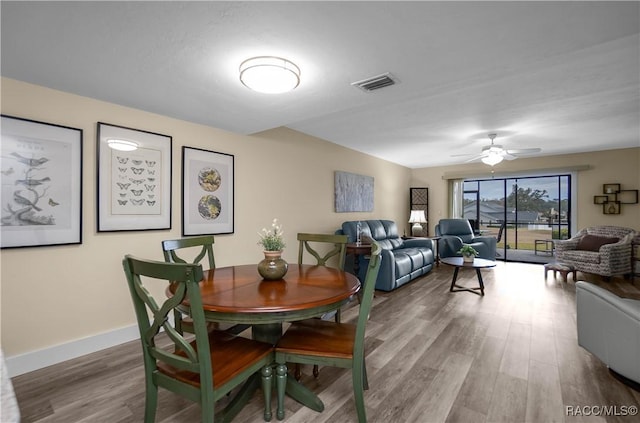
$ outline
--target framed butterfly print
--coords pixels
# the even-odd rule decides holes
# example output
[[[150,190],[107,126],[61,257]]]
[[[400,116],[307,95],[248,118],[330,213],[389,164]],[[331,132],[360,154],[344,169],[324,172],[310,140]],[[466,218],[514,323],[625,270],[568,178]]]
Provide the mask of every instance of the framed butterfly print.
[[[172,136],[99,122],[97,123],[97,232],[157,230],[171,229],[171,210]]]

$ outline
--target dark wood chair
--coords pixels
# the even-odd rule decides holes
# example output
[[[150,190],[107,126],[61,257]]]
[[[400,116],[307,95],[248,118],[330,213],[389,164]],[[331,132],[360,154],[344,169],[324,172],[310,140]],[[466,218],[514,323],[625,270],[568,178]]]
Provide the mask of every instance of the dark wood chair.
[[[353,387],[359,423],[366,422],[366,415],[363,390],[367,389],[364,347],[366,325],[372,305],[375,283],[380,266],[380,257],[381,247],[374,241],[372,245],[371,257],[363,286],[358,318],[356,324],[342,323],[317,319],[311,319],[292,323],[275,347],[277,368],[275,374],[287,374],[287,363],[315,364],[347,368],[351,369],[352,375]],[[284,389],[277,388],[277,419],[284,419]]]
[[[271,419],[271,390],[274,353],[271,345],[219,331],[207,331],[198,282],[203,278],[202,266],[194,264],[170,263],[137,259],[128,255],[122,261],[132,299],[140,333],[144,363],[146,387],[144,422],[154,423],[158,399],[158,388],[161,387],[201,404],[203,422],[214,422],[214,418],[229,421],[238,413],[250,393],[249,384],[245,384],[230,401],[228,405],[216,415],[214,408],[214,403],[258,372],[261,376],[265,404],[264,417],[267,421]],[[190,342],[172,325],[167,317],[185,300],[189,301],[195,338]],[[175,295],[163,302],[151,296],[149,286],[159,282],[165,286],[170,283],[175,284]],[[173,343],[166,348],[159,347],[167,342],[158,338],[163,333]],[[275,381],[279,390],[285,391],[282,381]]]
[[[297,240],[299,241],[298,264],[302,264],[305,256],[305,252],[309,254],[314,258],[317,265],[326,266],[328,261],[335,258],[338,269],[344,270],[346,255],[346,246],[348,239],[348,235],[321,234],[302,233],[297,233]],[[336,322],[341,322],[341,312],[339,308],[333,313],[324,315],[320,317],[326,320],[334,317]],[[294,374],[297,381],[301,379],[301,367],[297,363]],[[318,378],[319,372],[318,365],[314,365],[313,370],[313,375]]]

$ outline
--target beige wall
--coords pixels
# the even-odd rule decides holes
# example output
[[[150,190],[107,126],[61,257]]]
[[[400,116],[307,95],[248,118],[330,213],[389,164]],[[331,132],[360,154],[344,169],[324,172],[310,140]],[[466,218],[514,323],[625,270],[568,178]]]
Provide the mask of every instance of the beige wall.
[[[283,128],[272,130],[253,136],[243,136],[208,127],[3,78],[2,83],[2,113],[15,116],[83,129],[83,244],[69,246],[11,249],[1,250],[1,344],[8,357],[46,348],[136,324],[120,260],[126,254],[161,260],[160,240],[181,237],[180,181],[181,177],[181,149],[183,145],[235,155],[235,234],[216,236],[215,255],[218,266],[258,262],[262,257],[256,233],[276,216],[284,226],[288,246],[283,257],[291,262],[297,259],[296,232],[333,232],[345,220],[385,218],[402,222],[408,217],[409,169]],[[172,229],[156,231],[96,233],[96,125],[98,121],[166,134],[173,137]],[[373,213],[334,213],[333,176],[336,169],[375,177],[375,207]]]
[[[284,258],[295,262],[297,247],[294,234],[299,231],[332,232],[345,220],[384,218],[398,221],[400,231],[408,230],[408,187],[430,187],[430,206],[431,234],[438,219],[447,215],[446,181],[442,179],[445,172],[458,172],[486,176],[487,166],[478,164],[410,170],[285,128],[280,128],[252,136],[239,135],[212,128],[3,78],[1,87],[2,113],[52,123],[83,129],[83,243],[79,245],[0,250],[1,344],[8,358],[133,325],[135,321],[120,262],[124,254],[130,253],[141,257],[161,259],[160,240],[181,237],[180,205],[181,149],[183,145],[235,155],[235,234],[216,236],[216,259],[218,266],[256,262],[262,259],[256,233],[276,216],[284,226],[288,245]],[[96,175],[95,128],[99,121],[165,134],[173,136],[173,203],[172,230],[115,233],[96,233]],[[590,165],[592,169],[578,172],[578,227],[604,223],[640,228],[640,205],[623,206],[620,216],[602,215],[600,207],[592,204],[593,195],[600,194],[603,183],[621,183],[623,188],[640,189],[640,148],[531,159],[520,159],[497,166],[496,173],[520,170],[534,171],[544,168]],[[373,213],[335,213],[333,206],[333,179],[335,169],[372,176],[375,180],[375,208]]]
[[[545,169],[552,173],[585,165],[590,168],[577,171],[576,187],[577,191],[576,218],[576,228],[602,224],[624,226],[640,230],[640,204],[621,206],[621,215],[603,215],[602,206],[593,204],[593,195],[602,195],[603,183],[620,183],[623,189],[640,189],[640,148],[633,148],[587,153],[531,158],[520,158],[516,160],[503,162],[494,168],[496,177],[505,176],[513,176],[514,171],[533,174],[545,173]],[[470,177],[491,178],[490,168],[481,163],[464,165],[415,169],[412,172],[411,186],[420,186],[429,187],[430,207],[430,233],[434,233],[434,227],[438,220],[448,216],[447,199],[448,192],[447,181],[442,176],[458,174]]]

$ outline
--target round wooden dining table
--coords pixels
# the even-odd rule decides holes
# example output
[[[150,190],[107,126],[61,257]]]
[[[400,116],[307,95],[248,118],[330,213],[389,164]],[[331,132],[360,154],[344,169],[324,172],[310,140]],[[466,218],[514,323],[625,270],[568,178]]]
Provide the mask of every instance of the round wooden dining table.
[[[252,338],[275,345],[282,335],[283,323],[316,317],[339,308],[348,302],[360,289],[360,283],[356,275],[326,266],[289,264],[288,271],[282,280],[272,281],[263,280],[257,270],[257,266],[253,264],[217,268],[203,271],[204,277],[200,284],[200,290],[205,317],[208,321],[225,323],[250,324],[252,328]],[[290,376],[287,382],[287,392],[292,398],[317,411],[322,411],[324,406],[319,398]],[[188,314],[190,305],[186,300],[181,306],[182,311]],[[167,296],[173,296],[171,284],[167,289]]]

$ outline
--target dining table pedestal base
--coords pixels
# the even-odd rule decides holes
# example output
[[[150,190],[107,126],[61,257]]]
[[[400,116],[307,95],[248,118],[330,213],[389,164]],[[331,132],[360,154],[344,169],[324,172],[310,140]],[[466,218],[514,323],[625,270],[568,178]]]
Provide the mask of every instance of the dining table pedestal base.
[[[275,323],[257,324],[253,324],[251,329],[252,335],[252,339],[270,344],[275,346],[275,345],[282,336],[283,330],[283,326],[282,322],[277,322]]]
[[[324,405],[317,395],[295,379],[295,376],[286,374],[286,378],[285,393],[290,397],[305,406],[315,411],[320,412],[324,411]],[[275,323],[257,324],[252,325],[252,338],[255,340],[275,345],[281,337],[283,332],[283,325],[280,321]],[[248,396],[245,402],[249,400],[253,392],[260,387],[260,375],[256,373],[247,384],[247,388]],[[274,362],[274,375],[282,377],[278,372],[277,366]],[[284,418],[284,416],[278,416],[278,420]]]

